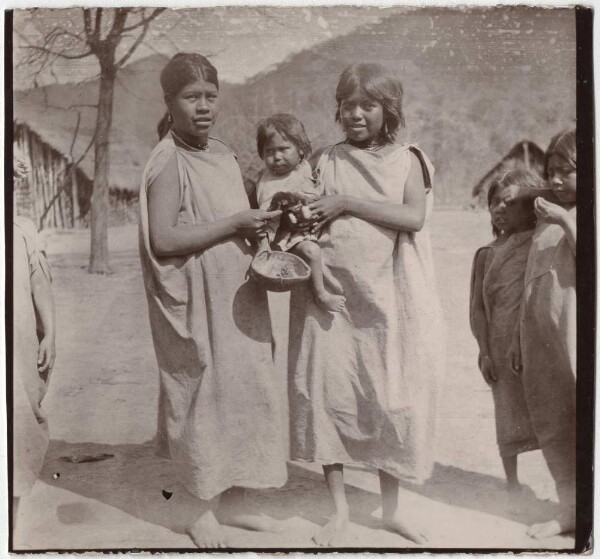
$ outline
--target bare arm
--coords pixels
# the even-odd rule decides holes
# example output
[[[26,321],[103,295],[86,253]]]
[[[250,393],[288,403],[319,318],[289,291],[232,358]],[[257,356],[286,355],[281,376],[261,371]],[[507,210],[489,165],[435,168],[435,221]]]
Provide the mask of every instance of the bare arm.
[[[482,356],[489,356],[490,352],[488,342],[489,337],[488,324],[484,306],[483,291],[483,284],[485,260],[487,251],[484,248],[477,253],[474,264],[474,273],[473,290],[471,300],[470,316],[472,332],[476,339]]]
[[[470,316],[471,328],[479,347],[479,366],[485,381],[490,385],[495,383],[497,378],[493,368],[489,345],[489,327],[485,310],[483,294],[483,282],[487,250],[481,250],[477,253],[474,264],[473,281],[471,300]]]
[[[411,166],[404,190],[404,204],[394,204],[366,201],[355,197],[342,195],[326,196],[308,206],[317,216],[317,228],[322,227],[328,222],[344,214],[350,215],[391,229],[414,232],[418,231],[422,228],[425,218],[426,209],[425,196],[425,187],[421,165],[418,157],[410,152]]]
[[[38,369],[40,373],[45,372],[52,368],[54,363],[56,353],[55,348],[55,309],[54,300],[49,279],[42,270],[38,269],[31,275],[31,286],[33,302],[41,322],[44,336],[40,343],[38,354]]]
[[[270,218],[278,216],[281,212],[267,212],[260,210],[246,210],[214,222],[198,225],[177,225],[180,203],[177,184],[177,163],[174,156],[149,188],[148,201],[150,240],[153,249],[158,256],[181,256],[202,250],[236,234],[253,237],[266,229],[267,222]]]
[[[576,222],[570,214],[566,214],[566,215],[561,223],[562,228],[565,232],[565,236],[572,252],[575,257],[576,255]]]
[[[550,223],[556,224],[561,226],[565,232],[566,239],[574,256],[576,256],[576,222],[572,215],[563,207],[545,200],[541,198],[537,198],[534,203],[534,210],[538,219]]]

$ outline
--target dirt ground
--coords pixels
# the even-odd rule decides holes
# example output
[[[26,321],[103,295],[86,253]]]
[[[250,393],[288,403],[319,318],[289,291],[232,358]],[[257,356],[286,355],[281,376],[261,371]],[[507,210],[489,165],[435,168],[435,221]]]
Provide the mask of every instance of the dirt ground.
[[[196,506],[172,480],[167,462],[154,456],[158,379],[137,250],[137,227],[131,226],[110,229],[111,262],[114,274],[107,277],[89,275],[86,270],[89,246],[89,231],[51,232],[46,239],[53,271],[57,313],[57,359],[50,389],[44,404],[50,419],[51,442],[40,479],[20,509],[20,526],[14,541],[14,549],[139,549],[194,548],[182,529]],[[556,497],[550,476],[539,450],[521,456],[519,462],[521,481],[527,486],[522,498],[511,502],[504,488],[502,468],[495,441],[491,392],[482,380],[476,365],[477,349],[468,326],[468,296],[471,261],[475,249],[491,239],[488,214],[443,208],[433,214],[431,223],[439,290],[443,301],[449,337],[445,396],[436,448],[437,459],[432,479],[422,487],[404,486],[401,495],[409,515],[427,526],[431,539],[429,547],[454,548],[573,548],[572,537],[557,537],[541,542],[529,539],[525,532],[529,523],[552,517],[556,509]],[[319,468],[301,463],[289,463],[289,483],[281,490],[251,491],[249,497],[257,509],[287,522],[283,534],[259,534],[227,527],[232,548],[311,548],[311,537],[333,512]],[[380,506],[376,473],[365,469],[348,468],[346,477],[353,524],[345,545],[354,548],[374,547],[395,548],[415,547],[408,540],[382,529],[379,522]],[[286,294],[270,296],[274,327],[277,336],[281,394],[285,395]],[[63,459],[72,456],[110,454],[98,462],[71,463]],[[162,489],[174,492],[169,501],[163,497]]]

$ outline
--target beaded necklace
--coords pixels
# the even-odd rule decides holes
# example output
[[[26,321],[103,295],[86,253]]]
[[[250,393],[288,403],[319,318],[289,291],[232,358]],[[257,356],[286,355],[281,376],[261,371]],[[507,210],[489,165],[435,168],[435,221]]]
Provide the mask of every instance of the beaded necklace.
[[[373,140],[365,145],[358,145],[350,142],[346,139],[343,143],[351,145],[365,151],[373,152],[382,149],[386,144],[382,142],[378,139]]]
[[[174,128],[171,128],[171,133],[175,139],[190,149],[202,152],[207,152],[208,150],[208,143],[205,144],[201,146],[193,146],[188,143],[175,132]]]

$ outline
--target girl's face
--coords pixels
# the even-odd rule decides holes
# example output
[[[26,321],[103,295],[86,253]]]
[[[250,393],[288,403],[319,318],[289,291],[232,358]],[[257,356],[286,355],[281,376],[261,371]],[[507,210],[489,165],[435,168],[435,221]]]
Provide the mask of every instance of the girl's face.
[[[492,198],[489,208],[493,225],[499,230],[505,233],[511,233],[523,230],[531,227],[532,221],[531,208],[528,208],[523,201],[517,200],[506,202],[503,199],[503,188],[498,188]]]
[[[185,86],[172,98],[167,96],[166,102],[173,121],[173,128],[185,139],[203,144],[207,143],[209,133],[214,125],[218,112],[218,89],[214,84],[206,82],[200,79]]]
[[[576,170],[562,157],[558,155],[551,155],[548,161],[548,173],[550,185],[560,202],[565,204],[574,203],[576,200]]]
[[[276,174],[285,174],[296,168],[300,162],[303,154],[301,154],[295,144],[283,136],[278,131],[273,131],[266,143],[263,149],[263,159],[267,168]]]
[[[384,120],[384,113],[382,105],[377,101],[369,96],[363,90],[358,90],[342,101],[340,107],[340,118],[342,126],[347,136],[348,140],[355,142],[367,142],[375,140],[379,136],[383,126]]]

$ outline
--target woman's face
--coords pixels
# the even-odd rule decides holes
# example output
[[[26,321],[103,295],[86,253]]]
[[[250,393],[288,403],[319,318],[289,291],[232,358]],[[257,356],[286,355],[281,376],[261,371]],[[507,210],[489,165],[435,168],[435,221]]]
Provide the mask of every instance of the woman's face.
[[[274,131],[270,136],[263,149],[263,159],[267,168],[276,174],[285,174],[296,168],[301,159],[301,155],[294,143],[290,141],[276,131]]]
[[[384,121],[384,113],[382,105],[377,101],[369,96],[363,90],[358,90],[350,96],[342,100],[340,107],[340,118],[342,126],[347,136],[348,140],[355,142],[365,142],[372,141],[379,137]]]
[[[576,171],[566,159],[558,155],[551,155],[548,161],[548,176],[550,185],[560,202],[565,204],[574,203],[576,200]]]
[[[523,201],[517,199],[513,201],[505,202],[504,197],[503,188],[497,188],[491,200],[489,208],[493,224],[499,230],[505,233],[511,233],[526,229],[532,226],[532,221],[531,208],[527,207]]]
[[[173,126],[176,132],[186,139],[203,144],[207,143],[209,133],[214,125],[218,112],[218,90],[215,85],[200,79],[185,86],[173,97],[166,96],[166,102],[173,121]]]

